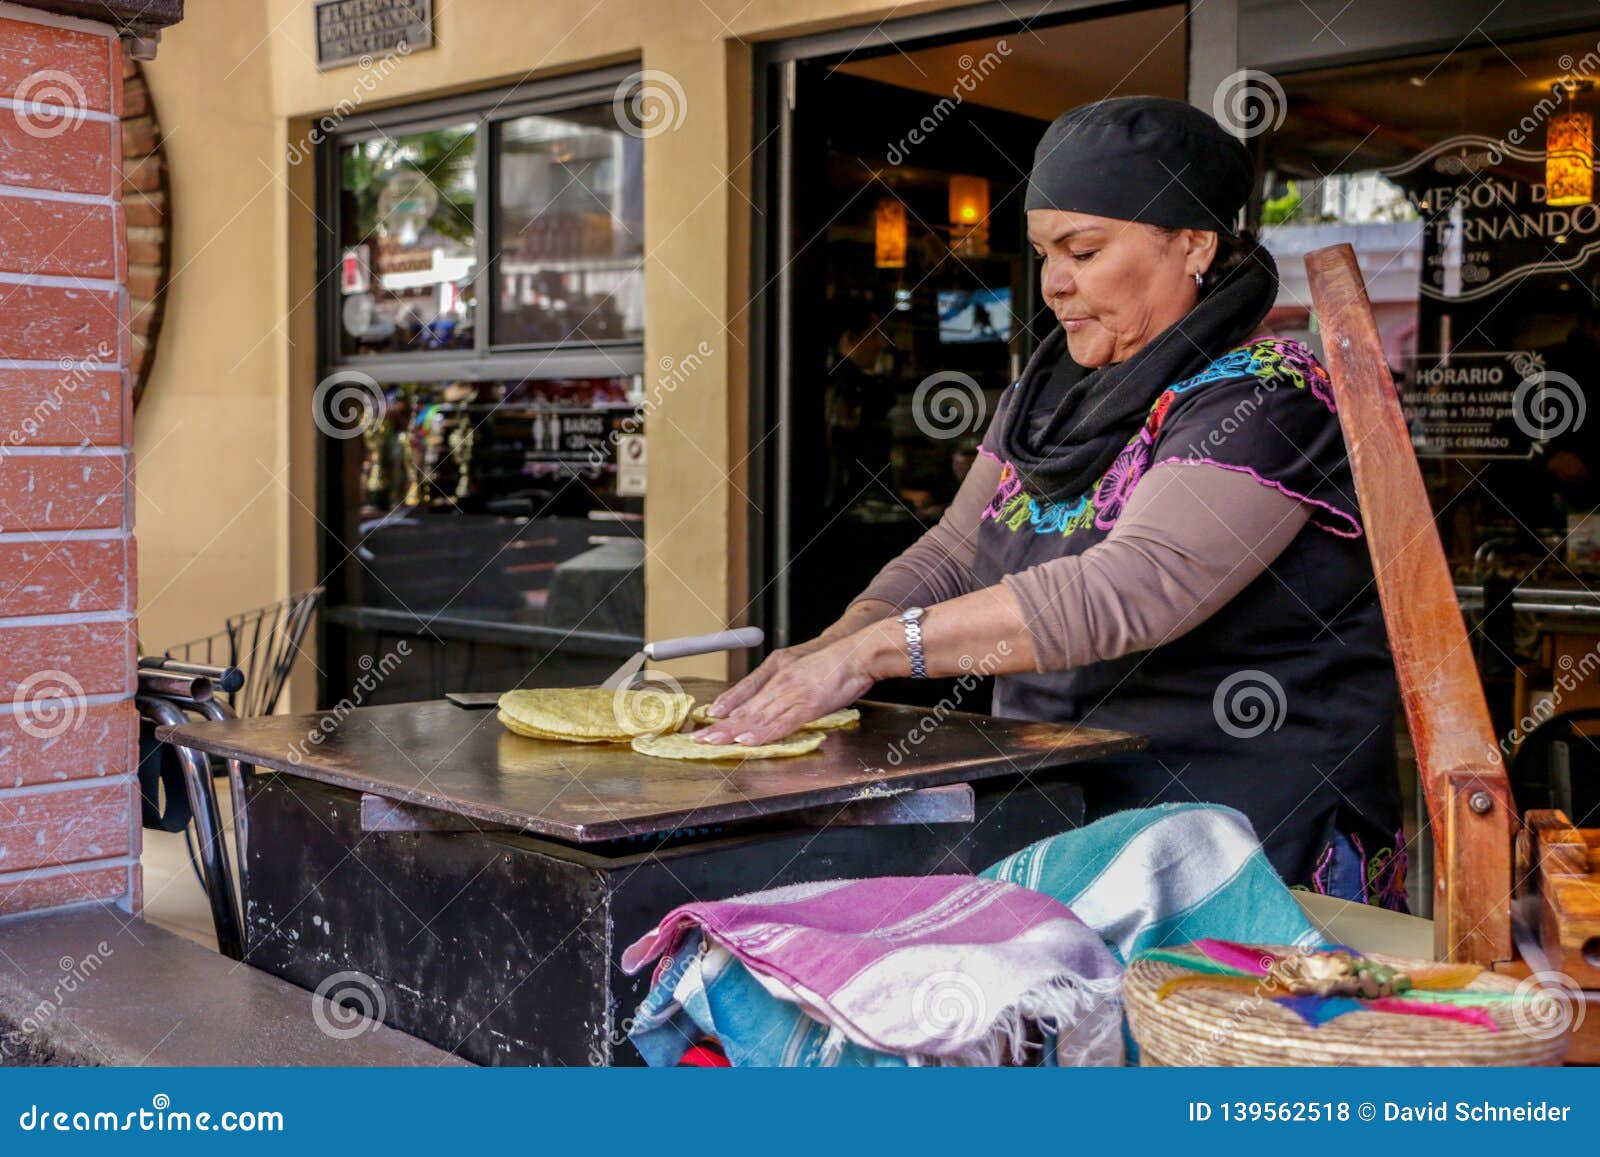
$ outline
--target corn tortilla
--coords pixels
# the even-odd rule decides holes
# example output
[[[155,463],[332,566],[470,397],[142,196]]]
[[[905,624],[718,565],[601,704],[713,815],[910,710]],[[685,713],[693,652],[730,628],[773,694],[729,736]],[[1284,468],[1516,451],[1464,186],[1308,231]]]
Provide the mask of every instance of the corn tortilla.
[[[860,711],[852,706],[833,711],[799,726],[798,731],[825,731],[842,729],[858,723],[860,716]],[[694,707],[690,717],[694,722],[704,725],[718,721],[709,714],[710,704],[702,704]]]
[[[510,691],[501,696],[498,703],[501,721],[512,731],[535,738],[593,742],[625,742],[637,735],[674,731],[686,721],[694,698],[686,693],[658,689],[609,691],[602,688],[546,688]]]
[[[507,730],[523,737],[562,742],[600,743],[620,741],[601,738],[576,737],[544,731],[527,725],[508,715],[503,711],[498,711],[498,719]]]
[[[824,732],[801,730],[767,744],[747,746],[735,743],[715,744],[696,742],[688,732],[634,737],[631,746],[636,752],[661,758],[685,760],[736,760],[788,757],[806,754],[820,746],[826,737]]]

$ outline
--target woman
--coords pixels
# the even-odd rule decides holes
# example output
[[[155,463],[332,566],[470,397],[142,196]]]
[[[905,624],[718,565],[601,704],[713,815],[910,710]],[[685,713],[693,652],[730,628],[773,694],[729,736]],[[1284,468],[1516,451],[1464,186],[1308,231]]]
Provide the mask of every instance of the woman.
[[[1303,344],[1252,337],[1278,295],[1277,267],[1253,239],[1228,233],[1254,183],[1247,150],[1206,114],[1181,102],[1141,97],[1101,101],[1066,112],[1047,131],[1037,151],[1026,198],[1029,238],[1041,260],[1041,293],[1058,322],[997,408],[975,464],[940,524],[885,569],[822,636],[776,653],[712,705],[716,722],[696,734],[704,742],[762,743],[857,698],[879,678],[995,671],[995,714],[1135,731],[1152,737],[1147,751],[1098,763],[1083,781],[1091,815],[1168,800],[1226,803],[1247,813],[1284,880],[1328,893],[1403,908],[1404,864],[1394,747],[1395,680],[1328,376]]]

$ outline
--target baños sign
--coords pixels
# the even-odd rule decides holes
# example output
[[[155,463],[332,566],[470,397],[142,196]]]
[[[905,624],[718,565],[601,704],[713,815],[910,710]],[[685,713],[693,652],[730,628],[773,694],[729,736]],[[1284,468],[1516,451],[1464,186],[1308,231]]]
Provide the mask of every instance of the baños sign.
[[[372,59],[395,53],[409,53],[433,45],[433,21],[432,0],[318,0],[314,8],[318,69],[323,70],[352,63],[371,68]]]

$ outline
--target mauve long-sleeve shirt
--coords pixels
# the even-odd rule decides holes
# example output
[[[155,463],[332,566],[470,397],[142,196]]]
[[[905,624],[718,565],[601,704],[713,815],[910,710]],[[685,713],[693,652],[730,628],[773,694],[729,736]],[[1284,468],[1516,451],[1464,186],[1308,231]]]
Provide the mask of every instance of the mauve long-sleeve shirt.
[[[1021,604],[1040,672],[1060,670],[1147,649],[1179,637],[1220,609],[1264,571],[1307,524],[1308,504],[1243,474],[1214,465],[1156,465],[1141,479],[1107,538],[1078,554],[1054,559],[1003,578]],[[882,569],[855,601],[880,600],[899,608],[940,603],[977,589],[973,568],[980,520],[999,483],[1001,465],[987,454],[979,456],[938,524]]]

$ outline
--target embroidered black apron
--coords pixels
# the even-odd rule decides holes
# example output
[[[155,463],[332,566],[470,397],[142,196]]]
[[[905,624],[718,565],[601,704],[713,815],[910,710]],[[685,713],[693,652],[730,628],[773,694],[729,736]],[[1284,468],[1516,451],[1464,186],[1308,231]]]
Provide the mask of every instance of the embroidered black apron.
[[[1276,868],[1289,884],[1348,895],[1355,877],[1359,899],[1403,908],[1405,864],[1394,741],[1397,685],[1327,373],[1301,343],[1270,337],[1235,349],[1158,396],[1143,425],[1099,481],[1073,502],[1047,501],[1029,494],[1021,474],[1002,458],[1001,482],[979,528],[976,578],[982,586],[1055,558],[1078,554],[1106,538],[1138,480],[1156,464],[1176,461],[1238,470],[1316,506],[1310,521],[1279,558],[1236,597],[1192,631],[1156,648],[1059,672],[998,677],[993,708],[997,715],[1087,724],[1148,734],[1148,751],[1097,762],[1083,780],[1092,818],[1123,808],[1194,799],[1233,806],[1248,815]],[[984,440],[983,452],[997,458],[1003,422],[1039,418],[1008,413],[1011,388]]]

